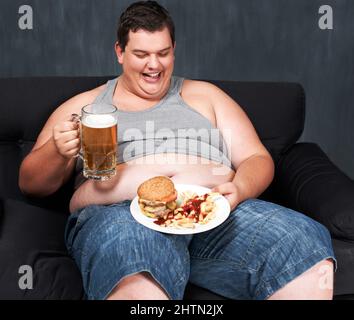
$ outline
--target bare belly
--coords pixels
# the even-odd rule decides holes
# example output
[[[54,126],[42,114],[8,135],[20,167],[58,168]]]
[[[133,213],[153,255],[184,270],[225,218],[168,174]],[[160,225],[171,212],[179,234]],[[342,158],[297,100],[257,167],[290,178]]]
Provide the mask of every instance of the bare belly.
[[[119,202],[125,200],[130,200],[135,197],[138,186],[144,181],[155,176],[162,175],[170,177],[175,183],[194,184],[211,188],[215,186],[232,180],[234,176],[235,172],[228,167],[223,165],[217,164],[209,160],[200,158],[195,156],[170,154],[166,155],[155,155],[149,156],[118,165],[116,176],[110,180],[103,182],[88,180],[77,189],[72,198],[70,204],[70,213],[89,205],[96,204],[102,204],[107,205]]]

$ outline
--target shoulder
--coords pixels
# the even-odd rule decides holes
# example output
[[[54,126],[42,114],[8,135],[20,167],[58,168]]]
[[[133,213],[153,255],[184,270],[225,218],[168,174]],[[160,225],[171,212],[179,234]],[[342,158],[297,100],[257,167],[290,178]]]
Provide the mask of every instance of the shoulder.
[[[214,125],[216,124],[215,115],[213,108],[213,103],[212,98],[213,94],[211,92],[213,89],[213,85],[207,82],[202,81],[198,81],[185,79],[183,82],[180,94],[185,103],[196,111],[200,113],[210,121]]]
[[[188,92],[195,92],[206,95],[210,95],[212,93],[218,92],[222,91],[215,85],[209,82],[196,80],[184,79],[183,84],[183,91]],[[208,91],[210,90],[211,92]]]
[[[185,79],[182,86],[182,95],[185,97],[197,97],[205,102],[207,102],[214,107],[219,104],[220,100],[222,101],[227,100],[232,100],[224,91],[217,86],[210,82],[205,81],[193,80]]]
[[[229,95],[217,86],[212,83],[205,81],[188,80],[184,80],[182,89],[184,96],[188,97],[191,96],[197,97],[208,103],[212,108],[215,113],[219,112],[223,112],[225,108],[230,108],[230,106],[237,109],[240,107],[237,102],[232,99]]]
[[[181,91],[181,95],[187,99],[191,97],[193,98],[197,98],[206,103],[206,102],[211,105],[214,105],[215,103],[221,95],[226,95],[222,90],[215,85],[211,83],[206,81],[202,81],[185,79],[182,86]]]
[[[185,102],[196,110],[208,118],[216,127],[218,123],[218,119],[227,111],[231,109],[239,108],[238,104],[233,100],[223,91],[218,87],[210,82],[204,81],[200,81],[185,79],[183,83],[181,91],[181,95]]]

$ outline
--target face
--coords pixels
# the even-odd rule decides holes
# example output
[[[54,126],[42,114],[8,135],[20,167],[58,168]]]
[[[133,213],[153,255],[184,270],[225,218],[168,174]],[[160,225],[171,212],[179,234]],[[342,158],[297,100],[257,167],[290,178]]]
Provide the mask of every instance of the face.
[[[174,64],[174,47],[168,29],[166,28],[160,31],[150,32],[143,30],[139,30],[135,32],[130,31],[129,35],[129,39],[124,52],[121,49],[116,43],[116,52],[119,62],[122,66],[123,70],[123,78],[125,84],[131,92],[145,99],[161,99],[168,91],[173,70]]]

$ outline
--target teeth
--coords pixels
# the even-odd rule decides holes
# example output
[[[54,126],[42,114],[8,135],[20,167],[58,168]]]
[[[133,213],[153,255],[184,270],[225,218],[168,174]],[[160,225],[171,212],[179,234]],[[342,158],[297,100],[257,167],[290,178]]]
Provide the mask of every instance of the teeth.
[[[150,77],[157,78],[158,77],[160,73],[159,72],[157,73],[153,73],[149,74],[145,73],[145,75]]]

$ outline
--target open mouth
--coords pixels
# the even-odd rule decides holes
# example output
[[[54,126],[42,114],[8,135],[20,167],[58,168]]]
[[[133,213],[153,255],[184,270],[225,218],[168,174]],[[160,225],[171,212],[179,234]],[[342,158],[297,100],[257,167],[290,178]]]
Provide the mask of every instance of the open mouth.
[[[154,82],[160,79],[161,75],[161,72],[157,72],[153,73],[142,73],[143,76],[145,80],[146,80],[150,82]]]

